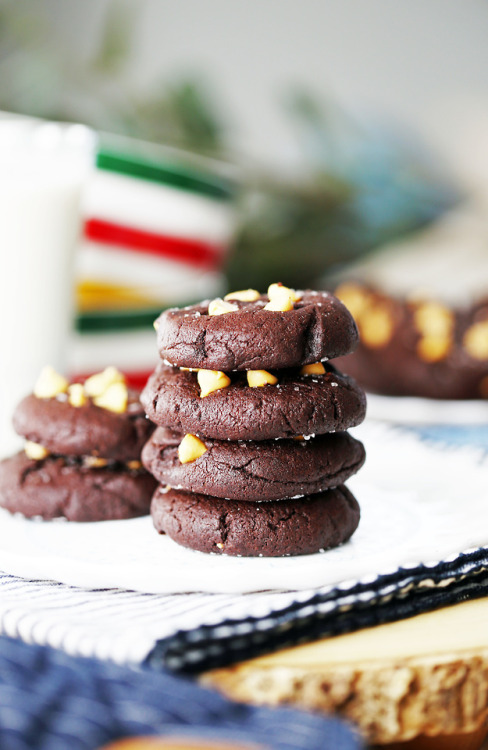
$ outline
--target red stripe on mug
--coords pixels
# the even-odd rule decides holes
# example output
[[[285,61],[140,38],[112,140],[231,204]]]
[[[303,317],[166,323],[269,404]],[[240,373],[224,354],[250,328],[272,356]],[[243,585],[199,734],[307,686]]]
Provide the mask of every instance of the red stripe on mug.
[[[97,219],[90,219],[85,222],[84,231],[85,237],[93,241],[123,249],[153,255],[198,267],[209,269],[219,268],[222,264],[225,253],[225,247],[195,239],[186,239],[158,234],[122,226]]]

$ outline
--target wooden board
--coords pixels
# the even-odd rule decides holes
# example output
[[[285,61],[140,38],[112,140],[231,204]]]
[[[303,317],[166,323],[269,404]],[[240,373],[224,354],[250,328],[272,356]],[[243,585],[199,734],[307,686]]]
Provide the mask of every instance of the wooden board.
[[[271,705],[288,704],[339,714],[357,724],[368,742],[382,744],[416,739],[416,748],[450,748],[476,750],[480,746],[486,733],[485,724],[488,714],[488,598],[461,604],[405,620],[299,646],[208,673],[201,678],[204,684],[215,687],[229,696],[241,701]],[[437,740],[427,739],[440,735],[444,737]]]

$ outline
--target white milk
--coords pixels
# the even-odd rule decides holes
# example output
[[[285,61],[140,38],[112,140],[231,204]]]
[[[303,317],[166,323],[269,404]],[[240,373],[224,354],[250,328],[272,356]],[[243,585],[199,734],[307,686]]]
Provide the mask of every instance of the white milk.
[[[72,318],[73,284],[72,269],[73,253],[80,229],[80,196],[82,184],[91,162],[93,140],[89,131],[81,126],[69,126],[12,119],[0,120],[0,435],[0,456],[11,451],[17,442],[11,426],[12,413],[19,400],[31,390],[42,366],[49,363],[62,372],[65,366],[66,349]]]

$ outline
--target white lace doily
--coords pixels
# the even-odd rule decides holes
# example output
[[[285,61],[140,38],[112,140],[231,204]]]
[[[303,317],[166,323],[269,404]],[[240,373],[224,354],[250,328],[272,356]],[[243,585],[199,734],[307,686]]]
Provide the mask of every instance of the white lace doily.
[[[431,563],[467,549],[488,544],[488,464],[481,452],[471,449],[440,449],[424,443],[414,436],[378,425],[366,424],[353,432],[366,444],[367,460],[361,472],[348,483],[360,503],[362,515],[359,527],[351,540],[340,548],[309,556],[281,558],[236,558],[199,553],[180,547],[167,538],[156,533],[149,518],[87,524],[33,521],[2,511],[0,517],[0,568],[8,573],[35,579],[49,579],[90,588],[120,588],[163,593],[198,591],[235,593],[265,590],[300,590],[377,575],[422,562]]]

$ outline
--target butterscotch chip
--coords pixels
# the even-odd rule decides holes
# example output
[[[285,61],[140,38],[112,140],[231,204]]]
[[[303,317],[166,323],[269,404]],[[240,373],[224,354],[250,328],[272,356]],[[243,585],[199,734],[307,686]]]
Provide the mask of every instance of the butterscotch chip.
[[[115,382],[110,385],[101,395],[93,399],[93,403],[97,406],[119,414],[123,413],[126,411],[128,403],[128,389],[124,382]]]
[[[300,371],[301,375],[309,376],[314,375],[321,375],[325,374],[325,366],[320,362],[316,362],[318,363],[314,363],[307,365],[303,366]]]
[[[125,383],[125,379],[122,373],[116,368],[112,366],[108,366],[104,371],[94,374],[85,381],[84,386],[85,394],[92,398],[101,396],[111,386],[116,383]]]
[[[376,306],[365,311],[358,322],[362,342],[367,346],[371,348],[380,348],[387,345],[393,336],[394,325],[390,310],[384,306]]]
[[[211,301],[208,306],[208,316],[215,316],[237,311],[238,309],[236,305],[228,302],[219,298]]]
[[[286,312],[290,311],[294,309],[294,303],[292,298],[287,295],[282,296],[284,297],[276,297],[268,302],[263,309],[269,311],[282,312]]]
[[[49,455],[49,451],[43,446],[37,443],[30,441],[26,441],[24,446],[24,450],[27,457],[33,460],[43,460]]]
[[[86,404],[87,400],[84,389],[84,386],[80,383],[74,383],[68,387],[68,400],[71,405],[77,408],[84,406]]]
[[[488,319],[474,324],[469,328],[467,330],[463,338],[463,344],[465,349],[472,358],[479,360],[484,360],[488,359]]]
[[[197,380],[200,387],[200,397],[203,398],[215,391],[220,390],[229,386],[231,382],[230,378],[222,371],[199,369],[197,376]]]
[[[280,283],[272,283],[268,288],[268,296],[270,300],[281,297],[285,296],[289,296],[293,302],[297,302],[302,296],[296,292],[296,290],[287,287]]]
[[[260,295],[258,291],[254,289],[247,289],[245,290],[241,290],[234,292],[228,293],[224,298],[225,301],[230,300],[236,300],[248,302],[256,301]]]
[[[208,450],[205,444],[197,436],[190,434],[185,435],[178,448],[178,457],[181,464],[191,463],[203,455]]]
[[[272,284],[268,289],[269,302],[264,307],[265,310],[286,312],[294,309],[294,304],[299,298],[293,289],[291,289],[280,284]]]
[[[68,382],[66,378],[60,374],[51,366],[45,366],[41,371],[34,387],[34,395],[38,398],[53,398],[63,393],[65,393],[68,387]]]
[[[417,352],[419,357],[424,361],[432,363],[440,361],[446,358],[450,353],[452,345],[449,337],[430,335],[426,335],[417,343]]]
[[[358,321],[363,313],[368,307],[370,303],[370,296],[366,290],[358,284],[348,283],[344,283],[335,290],[335,295],[342,301],[356,321]]]
[[[444,338],[450,336],[454,325],[454,317],[451,311],[442,304],[435,302],[428,302],[418,306],[414,312],[414,322],[418,331],[425,336],[431,337]]]
[[[248,385],[253,388],[258,387],[263,387],[267,385],[276,385],[278,382],[278,378],[265,370],[249,370],[247,373],[247,377]]]
[[[105,468],[108,464],[108,460],[97,456],[85,456],[83,459],[83,463],[86,467],[91,468]]]

